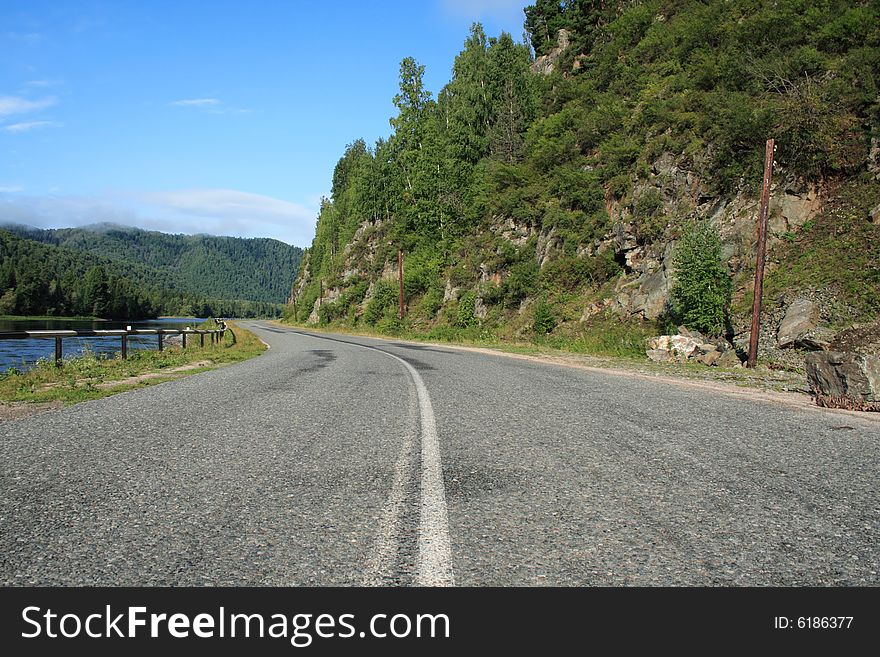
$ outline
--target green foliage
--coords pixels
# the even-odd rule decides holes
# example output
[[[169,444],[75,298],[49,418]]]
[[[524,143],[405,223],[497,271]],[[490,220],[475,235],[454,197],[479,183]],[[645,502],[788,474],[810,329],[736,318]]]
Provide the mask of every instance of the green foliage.
[[[549,334],[555,329],[557,322],[547,301],[546,297],[542,296],[538,300],[535,306],[534,311],[532,328],[535,334],[539,336]]]
[[[732,281],[721,256],[721,242],[717,232],[706,221],[690,223],[685,229],[673,252],[673,265],[675,269],[675,281],[670,291],[673,315],[679,322],[690,328],[715,336],[721,335],[725,329],[732,293]]]
[[[371,325],[375,325],[386,312],[387,310],[395,308],[398,301],[398,296],[399,292],[398,288],[393,282],[385,280],[381,280],[376,283],[373,295],[368,303],[365,311],[363,317],[364,322]]]
[[[564,255],[554,259],[547,263],[541,272],[541,278],[546,287],[552,290],[558,290],[573,291],[587,284],[595,288],[620,272],[620,265],[615,261],[613,251],[608,250],[594,256],[580,257],[569,255]]]
[[[512,266],[508,276],[502,283],[501,290],[504,306],[509,307],[514,307],[535,290],[539,274],[538,265],[533,257],[527,257]]]
[[[94,260],[113,260],[115,271],[123,272],[126,277],[141,286],[183,291],[204,297],[216,299],[243,300],[266,303],[282,303],[286,301],[299,266],[302,250],[272,239],[248,239],[202,235],[173,235],[106,224],[91,227],[41,230],[18,226],[8,226],[4,228],[21,238],[94,256]]]
[[[663,216],[664,199],[660,191],[652,187],[644,191],[633,203],[633,216],[639,238],[645,242],[651,242],[662,236],[663,231],[667,224],[667,218]]]
[[[423,67],[410,57],[402,61],[391,134],[370,147],[360,139],[348,145],[334,172],[331,197],[322,203],[315,239],[308,253],[309,283],[298,300],[300,321],[309,316],[319,280],[340,282],[354,265],[369,281],[376,281],[401,247],[406,252],[405,296],[413,303],[414,317],[397,323],[394,286],[377,292],[364,319],[368,324],[400,332],[418,328],[458,337],[497,328],[518,331],[530,321],[513,311],[541,293],[553,301],[553,313],[546,299],[535,307],[566,329],[553,332],[552,340],[571,339],[571,298],[599,294],[622,270],[611,248],[584,257],[610,236],[612,205],[630,209],[638,243],[646,246],[681,232],[684,210],[676,201],[689,194],[698,206],[711,194],[723,201],[760,185],[764,142],[771,135],[778,140],[777,162],[788,176],[817,181],[850,179],[864,169],[871,137],[880,133],[880,4],[855,0],[740,2],[725,0],[646,0],[638,2],[589,2],[578,0],[537,0],[525,9],[527,39],[537,57],[558,49],[560,28],[568,31],[569,48],[555,53],[552,74],[531,73],[529,48],[505,34],[488,38],[480,24],[473,25],[453,66],[452,78],[434,99],[425,88]],[[856,243],[871,231],[861,224],[842,236],[818,221],[815,227],[785,234],[782,240],[791,268],[771,274],[790,287],[802,280],[834,280],[853,300],[857,291],[874,300],[873,269]],[[715,334],[724,328],[731,287],[714,238],[687,229],[680,248],[691,245],[691,256],[680,255],[679,279],[672,303],[682,322]],[[837,258],[852,265],[852,274],[821,275],[811,264],[808,246],[822,240],[817,259],[825,265],[835,239],[848,251]],[[463,290],[477,290],[492,313],[484,323],[475,321],[471,291],[455,303],[442,303],[445,284]],[[561,249],[540,269],[536,260],[537,236],[551,232]],[[339,301],[323,312],[322,319],[354,322],[354,312]],[[674,169],[693,173],[685,185]],[[531,235],[533,239],[514,248],[510,243]],[[501,273],[501,285],[484,279]]]
[[[436,287],[431,287],[425,294],[422,299],[420,304],[422,312],[427,318],[432,318],[435,316],[442,306],[443,300],[443,291]]]
[[[457,311],[455,325],[460,328],[467,328],[476,325],[477,321],[475,314],[476,292],[470,291],[461,295],[458,301]]]
[[[83,250],[48,244],[19,237],[11,232],[0,229],[0,313],[21,315],[88,316],[123,319],[138,319],[160,315],[246,317],[276,315],[279,306],[265,302],[211,299],[176,285],[175,278],[167,270],[155,269],[128,261],[108,259]],[[15,232],[46,237],[61,231],[35,231],[18,227]]]

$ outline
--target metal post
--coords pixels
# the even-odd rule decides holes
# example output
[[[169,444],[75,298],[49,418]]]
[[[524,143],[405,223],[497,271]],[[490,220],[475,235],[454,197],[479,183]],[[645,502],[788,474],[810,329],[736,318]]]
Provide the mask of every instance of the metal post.
[[[127,334],[123,334],[121,337],[121,358],[126,361],[127,358]]]
[[[187,342],[187,335],[184,331],[182,334],[181,332],[182,338],[182,348],[186,350]]]
[[[759,329],[762,298],[766,243],[769,208],[769,198],[775,147],[774,139],[768,139],[765,148],[765,162],[760,211],[758,222],[758,237],[752,319],[747,366],[752,368],[756,365],[759,336]]]
[[[157,332],[158,344],[158,351],[163,351],[163,341],[162,334],[161,332]]]
[[[55,337],[55,367],[62,367],[62,337]]]
[[[204,348],[204,333],[199,333],[200,343],[200,347]]]
[[[399,286],[399,307],[398,318],[403,320],[404,312],[404,301],[403,278],[403,262],[402,249],[398,248],[398,253]]]

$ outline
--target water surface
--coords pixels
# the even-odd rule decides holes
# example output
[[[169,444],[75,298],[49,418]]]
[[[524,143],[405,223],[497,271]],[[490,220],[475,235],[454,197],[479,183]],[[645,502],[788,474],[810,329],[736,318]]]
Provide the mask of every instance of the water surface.
[[[123,329],[127,326],[139,329],[161,328],[166,329],[180,329],[188,327],[195,327],[206,320],[199,318],[189,318],[185,317],[135,321],[106,321],[83,319],[0,319],[0,332],[36,330],[96,330]],[[11,367],[21,370],[30,368],[40,359],[54,359],[54,339],[33,338],[29,339],[0,340],[0,372],[4,372]],[[96,354],[115,354],[121,350],[121,340],[119,336],[109,337],[63,338],[63,355],[65,359],[82,355],[85,348]],[[128,336],[128,349],[157,349],[157,338],[154,334],[142,336]]]

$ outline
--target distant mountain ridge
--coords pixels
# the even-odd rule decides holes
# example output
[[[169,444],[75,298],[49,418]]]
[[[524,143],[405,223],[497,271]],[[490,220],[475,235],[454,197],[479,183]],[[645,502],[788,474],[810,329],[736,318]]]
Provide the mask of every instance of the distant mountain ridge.
[[[74,228],[44,229],[18,225],[0,225],[4,229],[24,239],[81,252],[119,262],[126,262],[159,270],[167,275],[166,285],[172,279],[178,288],[211,297],[273,303],[286,302],[302,256],[301,249],[270,238],[246,238],[197,235],[170,234],[111,224],[95,224],[89,226]]]

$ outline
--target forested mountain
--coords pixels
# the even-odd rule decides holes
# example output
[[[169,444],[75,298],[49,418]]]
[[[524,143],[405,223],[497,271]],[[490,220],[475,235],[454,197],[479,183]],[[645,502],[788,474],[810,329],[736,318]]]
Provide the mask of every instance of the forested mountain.
[[[245,317],[275,315],[279,309],[276,304],[243,300],[224,300],[207,297],[181,287],[172,273],[128,261],[114,260],[63,247],[58,247],[24,239],[4,230],[0,230],[0,315],[92,316],[105,318],[134,319],[153,317],[160,315]]]
[[[518,44],[507,33],[491,39],[475,24],[454,63],[451,80],[434,99],[423,87],[423,67],[411,58],[403,59],[391,135],[371,146],[359,139],[347,147],[333,174],[331,198],[322,205],[315,237],[294,286],[296,320],[375,325],[385,330],[475,331],[509,337],[551,332],[576,338],[594,327],[636,323],[651,333],[689,316],[679,299],[712,297],[713,309],[701,330],[741,337],[745,329],[755,240],[754,222],[766,138],[776,138],[776,167],[772,193],[767,291],[776,316],[799,294],[818,303],[823,320],[835,326],[876,317],[880,303],[880,103],[880,3],[866,0],[625,0],[540,0],[525,9],[528,44]],[[721,259],[706,269],[729,277],[704,296],[676,293],[679,242]],[[404,249],[407,317],[401,324],[396,318],[396,249]]]
[[[6,226],[5,229],[27,239],[87,253],[121,262],[135,263],[163,272],[162,284],[166,287],[175,287],[214,298],[283,303],[288,299],[292,283],[301,259],[302,250],[274,239],[262,238],[250,239],[201,235],[168,234],[109,224],[100,224],[86,227],[42,230],[18,226]]]

